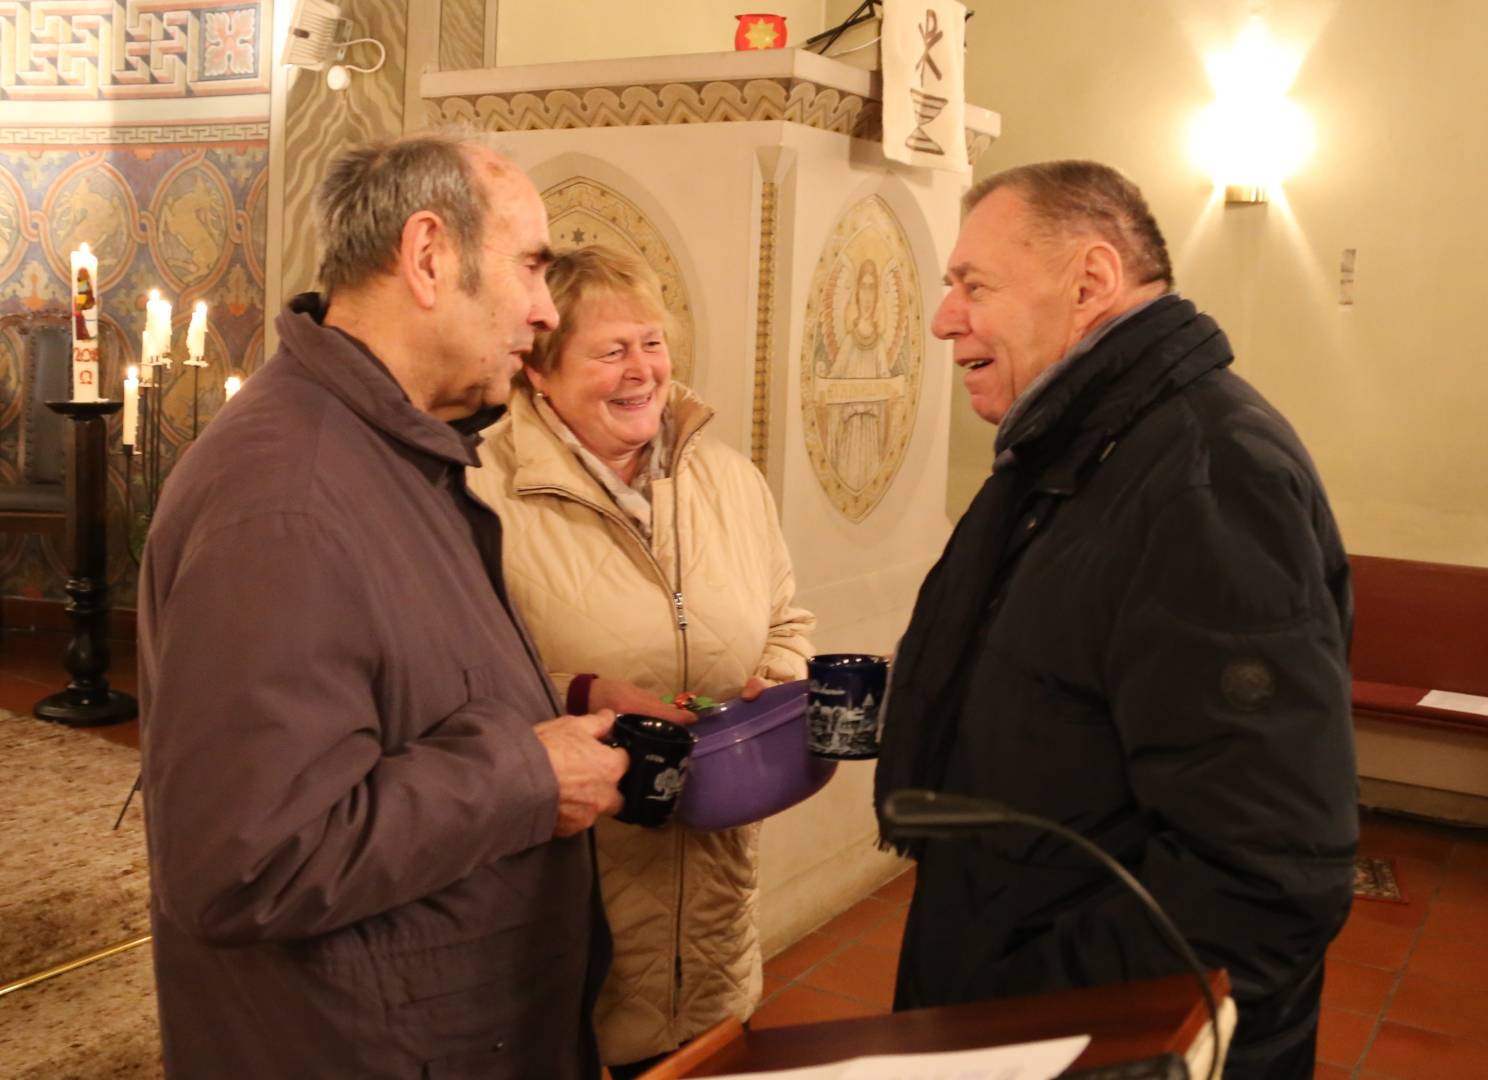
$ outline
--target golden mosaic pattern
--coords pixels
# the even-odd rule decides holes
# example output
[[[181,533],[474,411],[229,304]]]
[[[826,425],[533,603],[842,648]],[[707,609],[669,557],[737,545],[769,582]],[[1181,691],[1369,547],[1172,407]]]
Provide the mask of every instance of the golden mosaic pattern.
[[[881,500],[903,460],[914,428],[924,351],[922,295],[912,249],[900,223],[884,199],[872,195],[851,206],[834,227],[816,267],[809,290],[801,368],[802,405],[806,448],[817,478],[835,507],[854,523],[863,520]]]
[[[690,384],[694,370],[694,324],[686,287],[676,258],[652,222],[631,201],[605,185],[583,176],[558,183],[541,193],[549,216],[551,236],[556,249],[601,245],[629,252],[646,261],[660,279],[664,303],[674,322],[668,340],[674,379]]]
[[[777,183],[767,180],[762,183],[760,217],[759,267],[758,273],[755,362],[751,432],[751,460],[761,472],[765,472],[768,463],[769,424],[769,391],[771,379],[771,352],[773,348],[773,319],[775,256],[777,221]]]

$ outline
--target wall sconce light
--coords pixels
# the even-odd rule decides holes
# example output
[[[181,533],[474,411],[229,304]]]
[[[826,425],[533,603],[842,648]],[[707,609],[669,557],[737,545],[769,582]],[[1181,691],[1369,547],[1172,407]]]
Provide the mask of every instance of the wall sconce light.
[[[326,83],[335,92],[349,87],[352,72],[371,73],[380,69],[386,60],[386,49],[374,38],[351,38],[351,21],[341,16],[340,6],[330,0],[296,0],[283,59],[283,64],[318,70],[326,69]],[[370,44],[379,50],[379,60],[369,68],[343,63],[349,48],[360,44]],[[335,60],[327,69],[327,61]]]
[[[1302,59],[1273,42],[1259,16],[1253,16],[1230,51],[1210,58],[1206,66],[1217,97],[1198,118],[1191,137],[1194,158],[1224,192],[1226,205],[1262,204],[1311,154],[1314,141],[1312,124],[1306,113],[1286,95]]]

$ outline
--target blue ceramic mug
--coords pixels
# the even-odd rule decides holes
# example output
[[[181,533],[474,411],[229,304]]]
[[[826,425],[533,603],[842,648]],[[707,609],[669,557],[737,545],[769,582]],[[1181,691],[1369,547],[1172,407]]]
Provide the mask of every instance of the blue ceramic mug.
[[[827,654],[813,657],[808,661],[809,748],[814,755],[837,760],[856,760],[876,758],[878,754],[879,711],[886,690],[888,661],[880,656],[856,654]]]
[[[607,742],[626,750],[630,759],[627,771],[617,785],[623,799],[623,807],[615,816],[619,822],[659,828],[668,821],[684,786],[690,756],[696,742],[695,736],[681,725],[665,720],[637,714],[620,714],[616,719]]]

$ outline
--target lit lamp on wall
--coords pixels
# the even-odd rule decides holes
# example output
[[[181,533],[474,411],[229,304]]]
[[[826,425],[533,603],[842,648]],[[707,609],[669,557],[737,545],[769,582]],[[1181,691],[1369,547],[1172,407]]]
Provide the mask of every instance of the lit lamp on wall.
[[[1193,157],[1225,193],[1225,204],[1260,204],[1306,161],[1313,149],[1313,129],[1308,115],[1286,95],[1301,63],[1301,53],[1287,51],[1271,39],[1260,17],[1252,17],[1230,51],[1210,57],[1205,65],[1217,96],[1198,118],[1193,131]]]

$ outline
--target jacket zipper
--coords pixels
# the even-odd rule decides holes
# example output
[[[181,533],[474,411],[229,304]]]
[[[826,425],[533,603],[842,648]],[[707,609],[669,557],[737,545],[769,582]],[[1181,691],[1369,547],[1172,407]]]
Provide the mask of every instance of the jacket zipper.
[[[674,528],[675,582],[673,600],[678,630],[681,637],[682,659],[682,690],[690,689],[690,657],[688,644],[686,608],[682,587],[682,573],[680,521],[680,492],[675,474],[673,478],[674,489],[673,494]],[[680,966],[678,974],[680,982]]]
[[[555,485],[547,485],[519,488],[518,494],[554,494],[570,499],[620,524],[637,542],[657,573],[664,586],[670,589],[676,626],[679,634],[682,654],[682,690],[688,690],[690,682],[690,655],[688,645],[688,624],[682,580],[680,517],[680,493],[676,488],[677,470],[673,469],[674,484],[673,500],[674,530],[675,580],[668,582],[664,571],[643,536],[632,522],[608,508],[578,495],[569,489]],[[702,428],[698,427],[678,446],[676,460],[680,464],[685,450]]]

